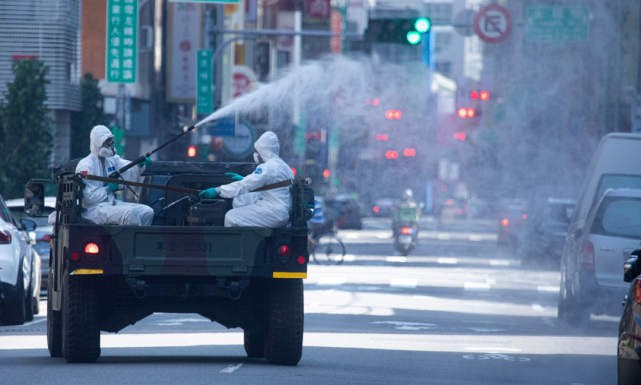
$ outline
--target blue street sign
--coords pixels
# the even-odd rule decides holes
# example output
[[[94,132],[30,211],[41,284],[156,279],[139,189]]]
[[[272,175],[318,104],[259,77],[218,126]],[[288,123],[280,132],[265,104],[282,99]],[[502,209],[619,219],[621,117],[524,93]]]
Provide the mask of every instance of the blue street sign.
[[[236,119],[235,114],[231,114],[216,120],[212,121],[209,126],[209,134],[213,136],[235,136],[236,128]]]

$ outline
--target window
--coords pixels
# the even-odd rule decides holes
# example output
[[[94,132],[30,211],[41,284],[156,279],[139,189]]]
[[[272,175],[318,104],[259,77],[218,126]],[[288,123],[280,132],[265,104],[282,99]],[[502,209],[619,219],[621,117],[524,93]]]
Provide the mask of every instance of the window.
[[[596,195],[594,198],[595,200],[602,195],[605,190],[612,188],[622,188],[641,189],[641,176],[625,175],[603,175]]]
[[[440,33],[435,33],[435,44],[434,49],[435,53],[441,53],[448,50],[448,46],[449,47],[451,43],[452,37],[451,33],[447,33],[439,32]]]
[[[591,232],[595,234],[629,238],[637,238],[641,239],[641,199],[614,197],[609,198],[605,198],[602,202],[595,217]]]

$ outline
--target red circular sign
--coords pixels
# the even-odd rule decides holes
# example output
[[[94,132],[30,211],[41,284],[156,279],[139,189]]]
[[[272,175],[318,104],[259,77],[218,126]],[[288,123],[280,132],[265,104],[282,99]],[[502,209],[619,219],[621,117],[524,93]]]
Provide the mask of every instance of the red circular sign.
[[[235,98],[251,92],[252,88],[251,80],[245,74],[239,73],[233,73],[233,84],[232,97]]]
[[[509,11],[505,8],[497,4],[492,4],[482,8],[476,15],[474,19],[474,30],[480,39],[488,43],[498,43],[504,41],[511,32],[512,28],[512,20]]]

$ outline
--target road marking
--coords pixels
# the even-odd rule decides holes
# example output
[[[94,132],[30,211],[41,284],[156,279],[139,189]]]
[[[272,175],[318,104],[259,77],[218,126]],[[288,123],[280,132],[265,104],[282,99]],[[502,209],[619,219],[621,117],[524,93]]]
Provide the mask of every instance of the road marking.
[[[439,233],[437,236],[437,239],[442,240],[447,240],[451,239],[451,238],[450,234]]]
[[[486,279],[486,283],[489,285],[496,285],[496,280],[492,278],[493,279]]]
[[[395,278],[390,280],[390,286],[393,287],[398,287],[415,288],[417,285],[417,281],[416,279],[408,278]]]
[[[468,359],[489,360],[489,359],[502,360],[514,362],[526,362],[531,360],[525,357],[513,357],[508,355],[497,353],[488,353],[490,354],[472,355],[466,355],[462,358]]]
[[[536,303],[532,303],[532,309],[535,311],[539,312],[543,312],[544,310],[542,306],[540,304]]]
[[[469,327],[466,329],[469,329],[476,332],[483,333],[502,332],[506,331],[504,330],[506,329],[501,329],[483,328],[479,328]]]
[[[395,330],[429,330],[438,329],[437,325],[433,324],[419,323],[410,322],[392,321],[376,321],[371,324],[390,324],[395,325]]]
[[[321,277],[318,282],[317,285],[334,285],[336,286],[344,284],[346,280],[345,279],[344,277]]]
[[[159,322],[156,322],[155,325],[164,326],[180,326],[186,323],[197,323],[212,322],[208,319],[202,318],[183,318],[181,319],[175,319],[163,320]]]
[[[351,262],[355,261],[356,257],[355,255],[351,254],[346,254],[343,259],[346,262]]]
[[[490,260],[490,265],[495,266],[509,266],[510,262],[507,260]]]
[[[22,325],[21,326],[21,327],[30,326],[39,323],[44,322],[48,319],[45,317],[44,318],[36,320],[26,323]]]
[[[464,290],[489,290],[490,288],[490,284],[486,283],[476,282],[464,282]]]
[[[396,262],[403,263],[407,262],[407,257],[401,256],[390,256],[386,258],[386,262]]]
[[[437,263],[440,264],[458,264],[458,259],[456,258],[437,258]]]
[[[242,363],[234,365],[234,364],[228,366],[220,371],[220,373],[232,373],[244,365]]]
[[[557,293],[560,291],[560,287],[556,286],[538,286],[537,289],[537,291],[542,292],[552,292]]]
[[[517,352],[521,352],[521,349],[510,348],[494,347],[466,347],[463,349],[473,351],[500,351]]]

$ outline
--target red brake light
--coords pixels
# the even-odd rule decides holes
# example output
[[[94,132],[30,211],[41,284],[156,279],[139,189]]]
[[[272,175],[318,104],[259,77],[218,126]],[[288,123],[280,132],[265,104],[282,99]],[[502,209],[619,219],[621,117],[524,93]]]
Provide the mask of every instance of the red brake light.
[[[380,210],[381,209],[377,206],[374,206],[373,209],[374,212],[378,213]]]
[[[11,233],[7,231],[1,230],[0,231],[0,244],[10,244],[12,241]]]
[[[594,245],[589,241],[585,240],[582,245],[581,250],[579,257],[579,266],[580,270],[594,270],[595,268]]]
[[[504,226],[508,226],[509,224],[509,219],[506,218],[502,220],[501,223]]]
[[[445,205],[450,206],[454,205],[454,201],[452,199],[448,199],[445,201]]]
[[[402,234],[410,234],[411,232],[411,228],[407,227],[403,227],[402,230]]]
[[[641,304],[641,280],[635,280],[633,284],[633,292],[636,302]]]
[[[94,243],[91,243],[87,244],[84,251],[88,254],[98,254],[99,252],[99,247]]]
[[[301,264],[305,264],[306,260],[304,256],[299,256],[298,259],[298,263]]]
[[[522,215],[523,219],[527,219],[527,214],[524,214]]]
[[[51,235],[53,234],[45,234],[42,238],[43,241],[50,242],[51,240]]]
[[[283,245],[278,248],[278,255],[281,256],[289,257],[292,255],[292,251],[290,247],[286,245]]]
[[[78,253],[75,252],[71,254],[71,260],[74,261],[78,261],[80,257]]]
[[[188,157],[192,157],[192,158],[196,156],[196,147],[194,146],[190,146],[188,149]]]

